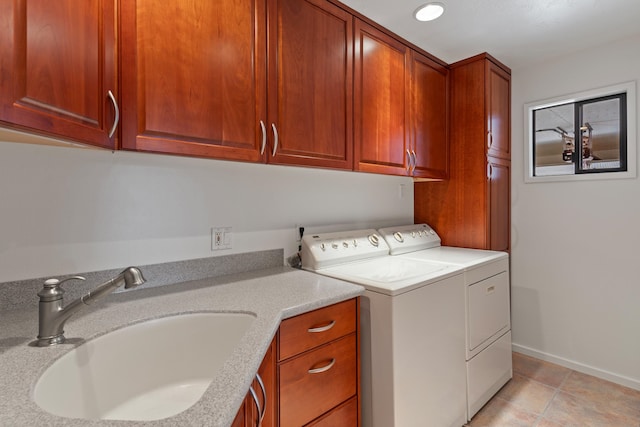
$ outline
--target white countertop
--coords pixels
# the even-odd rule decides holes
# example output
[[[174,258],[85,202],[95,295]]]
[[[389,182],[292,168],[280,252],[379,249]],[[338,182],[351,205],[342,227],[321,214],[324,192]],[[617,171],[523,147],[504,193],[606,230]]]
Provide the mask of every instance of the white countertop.
[[[274,268],[193,281],[115,294],[71,318],[64,327],[68,343],[46,348],[30,346],[38,332],[38,308],[0,311],[0,425],[15,426],[112,426],[135,425],[172,426],[211,426],[228,427],[234,419],[268,347],[283,319],[358,296],[364,292],[363,287],[304,271],[283,267]],[[232,355],[199,401],[184,412],[162,420],[141,422],[135,421],[92,420],[64,418],[52,415],[39,408],[32,398],[33,388],[38,378],[56,359],[83,342],[124,326],[167,315],[200,311],[231,312],[241,311],[255,314],[256,318]]]

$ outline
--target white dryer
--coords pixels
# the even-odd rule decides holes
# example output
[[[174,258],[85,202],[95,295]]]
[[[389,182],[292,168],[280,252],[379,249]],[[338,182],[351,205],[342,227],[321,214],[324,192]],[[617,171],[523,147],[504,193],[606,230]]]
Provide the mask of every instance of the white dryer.
[[[446,265],[456,265],[464,268],[465,291],[464,295],[467,386],[467,419],[470,420],[512,376],[509,267],[508,253],[503,252],[441,246],[441,240],[435,231],[425,224],[410,225],[384,228],[378,231],[390,247],[390,254],[399,259],[424,261]]]

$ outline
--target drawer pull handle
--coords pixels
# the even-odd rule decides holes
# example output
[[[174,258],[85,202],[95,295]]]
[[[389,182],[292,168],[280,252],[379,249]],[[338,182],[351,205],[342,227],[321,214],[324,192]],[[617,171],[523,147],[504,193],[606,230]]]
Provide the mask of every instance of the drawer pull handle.
[[[486,291],[487,294],[492,293],[495,291],[495,286],[491,286],[487,288]]]
[[[319,368],[309,369],[308,372],[310,374],[316,374],[325,372],[332,368],[336,361],[334,357],[328,364],[324,366]]]
[[[308,331],[310,333],[317,333],[324,332],[330,330],[334,325],[335,327],[336,322],[337,321],[333,320],[331,322],[324,326],[316,327],[309,328]]]

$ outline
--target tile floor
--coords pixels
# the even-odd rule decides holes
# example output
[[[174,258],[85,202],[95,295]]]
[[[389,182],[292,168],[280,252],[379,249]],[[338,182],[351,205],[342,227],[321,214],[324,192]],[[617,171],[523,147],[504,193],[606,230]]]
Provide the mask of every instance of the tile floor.
[[[640,392],[563,367],[517,353],[513,353],[513,379],[502,388],[474,417],[468,425],[470,427],[633,427],[640,427]]]

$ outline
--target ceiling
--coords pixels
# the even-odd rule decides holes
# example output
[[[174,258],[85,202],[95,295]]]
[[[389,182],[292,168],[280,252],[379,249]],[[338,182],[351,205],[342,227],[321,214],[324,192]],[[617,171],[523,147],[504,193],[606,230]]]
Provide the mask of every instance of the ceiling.
[[[592,48],[635,35],[640,34],[640,0],[435,0],[445,4],[445,12],[439,19],[429,22],[418,22],[412,16],[415,8],[431,0],[340,0],[345,4],[448,63],[455,62],[485,51],[507,65],[513,70],[564,55],[584,50],[588,53]],[[588,54],[584,62],[598,59]]]

